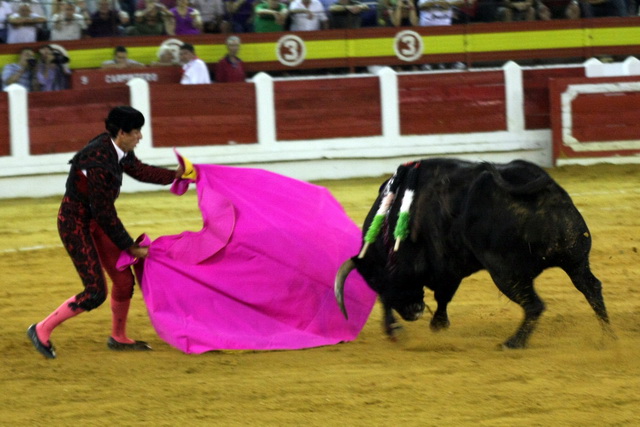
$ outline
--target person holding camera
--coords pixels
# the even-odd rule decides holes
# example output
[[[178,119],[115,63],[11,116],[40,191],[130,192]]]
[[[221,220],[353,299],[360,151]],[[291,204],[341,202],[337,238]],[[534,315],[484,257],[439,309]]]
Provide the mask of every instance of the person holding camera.
[[[414,26],[418,26],[418,20],[417,9],[415,3],[411,0],[398,0],[390,14],[390,20],[391,24],[395,27]]]
[[[30,48],[23,48],[20,52],[18,62],[5,65],[2,72],[2,88],[4,89],[12,84],[18,84],[24,87],[29,91],[31,90],[31,83],[36,62],[34,50]]]
[[[39,60],[35,68],[35,72],[32,84],[32,91],[56,91],[68,88],[68,77],[71,72],[69,68],[66,64],[69,62],[69,58],[59,50],[49,45],[44,45],[39,50]]]

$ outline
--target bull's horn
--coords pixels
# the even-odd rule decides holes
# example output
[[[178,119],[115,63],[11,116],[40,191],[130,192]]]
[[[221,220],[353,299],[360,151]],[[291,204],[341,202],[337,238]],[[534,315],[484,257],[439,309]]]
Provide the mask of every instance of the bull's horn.
[[[346,279],[350,272],[356,268],[354,260],[350,258],[341,265],[341,266],[336,275],[334,285],[334,290],[336,298],[342,312],[346,319],[348,319],[348,315],[346,309],[344,301],[344,287]]]

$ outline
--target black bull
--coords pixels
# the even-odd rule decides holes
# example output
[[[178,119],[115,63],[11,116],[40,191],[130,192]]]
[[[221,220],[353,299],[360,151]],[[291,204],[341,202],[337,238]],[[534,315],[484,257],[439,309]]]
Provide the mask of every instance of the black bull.
[[[601,283],[592,273],[589,266],[591,236],[585,222],[567,193],[544,170],[533,164],[519,160],[504,164],[476,163],[450,159],[428,159],[400,166],[394,176],[381,187],[380,193],[363,226],[364,247],[359,254],[344,262],[336,277],[335,292],[343,313],[347,316],[344,300],[344,281],[354,267],[378,294],[384,310],[384,328],[392,336],[397,326],[392,310],[400,314],[403,319],[411,321],[419,318],[425,309],[424,287],[433,290],[437,308],[429,324],[434,331],[449,327],[447,308],[463,278],[483,269],[487,269],[499,290],[524,309],[524,320],[514,334],[502,344],[508,348],[524,348],[546,306],[534,290],[534,280],[545,268],[556,267],[563,269],[594,310],[604,330],[613,336],[601,289]],[[402,229],[403,213],[406,225],[404,235]]]

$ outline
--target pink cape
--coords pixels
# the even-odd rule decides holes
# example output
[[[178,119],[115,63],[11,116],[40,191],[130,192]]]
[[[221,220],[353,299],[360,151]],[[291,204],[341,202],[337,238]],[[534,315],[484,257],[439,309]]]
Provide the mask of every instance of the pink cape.
[[[351,274],[345,287],[345,303],[349,311],[349,320],[344,318],[335,299],[333,287],[334,277],[342,262],[358,252],[361,242],[361,233],[329,191],[324,188],[261,170],[210,165],[196,165],[199,206],[203,216],[203,229],[197,232],[186,231],[178,235],[160,237],[151,243],[149,253],[144,263],[141,286],[152,325],[163,340],[186,353],[200,353],[213,350],[233,349],[256,350],[297,349],[335,344],[355,339],[368,319],[376,296],[356,272]],[[126,261],[127,255],[124,251],[121,261]],[[178,194],[187,190],[183,185]]]

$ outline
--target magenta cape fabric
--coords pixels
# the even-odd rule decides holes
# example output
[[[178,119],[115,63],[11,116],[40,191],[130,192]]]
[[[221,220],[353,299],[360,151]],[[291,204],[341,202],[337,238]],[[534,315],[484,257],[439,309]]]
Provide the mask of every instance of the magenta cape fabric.
[[[334,277],[342,262],[358,252],[361,242],[361,231],[347,216],[341,206],[327,189],[261,170],[196,164],[198,198],[204,226],[202,230],[161,237],[152,242],[142,275],[141,286],[152,324],[163,340],[186,353],[200,353],[213,350],[232,349],[270,350],[307,348],[354,340],[366,322],[375,301],[375,295],[356,272],[350,275],[345,287],[345,302],[349,312],[349,320],[344,318],[335,299],[333,287]]]

